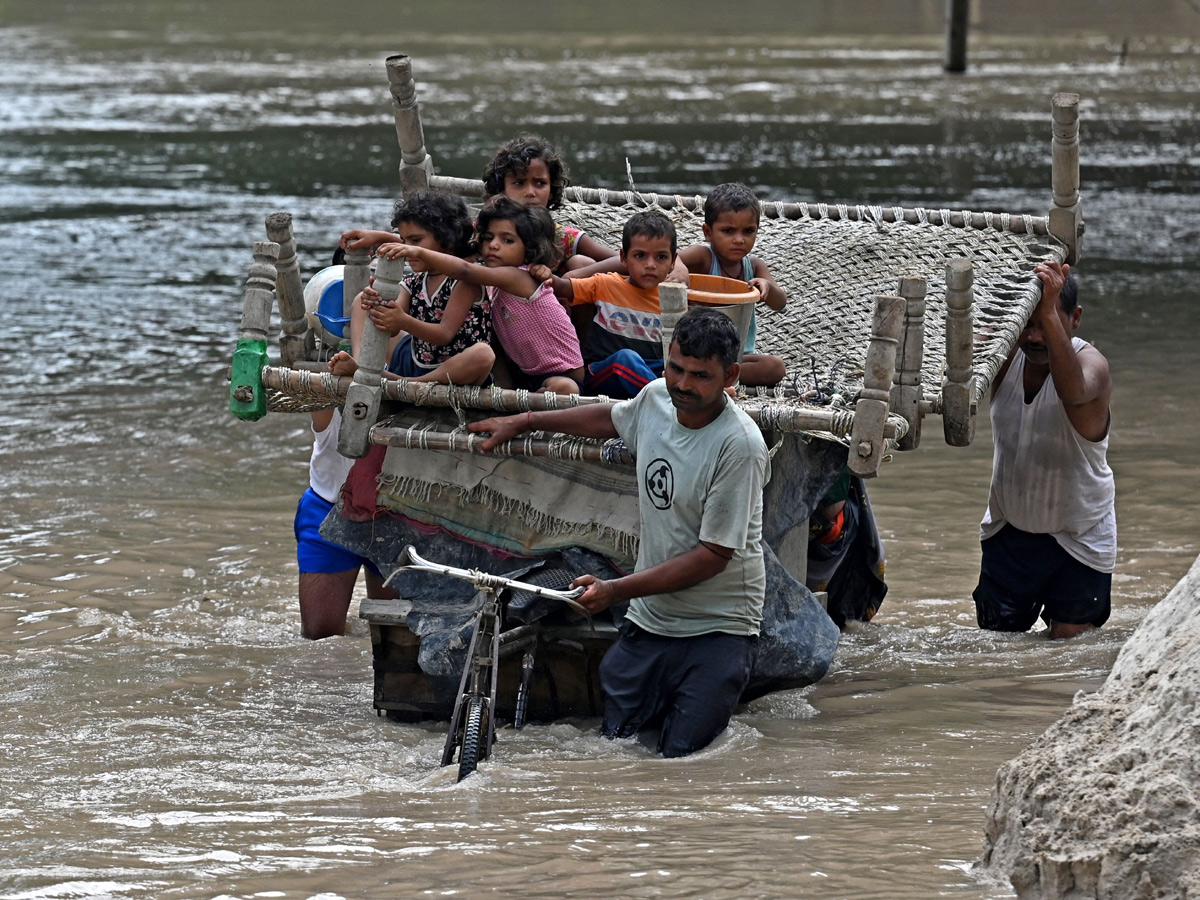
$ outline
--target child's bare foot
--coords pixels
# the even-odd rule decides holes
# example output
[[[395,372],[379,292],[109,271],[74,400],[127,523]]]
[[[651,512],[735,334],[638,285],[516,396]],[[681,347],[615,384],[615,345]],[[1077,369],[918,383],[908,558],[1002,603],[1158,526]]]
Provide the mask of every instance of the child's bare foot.
[[[346,351],[339,351],[329,360],[329,369],[332,374],[343,376],[351,376],[356,372],[358,365],[355,359]]]

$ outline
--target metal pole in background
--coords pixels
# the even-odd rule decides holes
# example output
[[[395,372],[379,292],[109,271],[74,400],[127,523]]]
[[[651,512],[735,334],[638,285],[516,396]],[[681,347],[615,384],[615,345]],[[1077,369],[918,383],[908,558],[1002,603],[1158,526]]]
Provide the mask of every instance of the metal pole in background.
[[[967,67],[967,46],[969,11],[969,0],[947,0],[946,31],[946,53],[944,71],[951,73],[964,73]]]

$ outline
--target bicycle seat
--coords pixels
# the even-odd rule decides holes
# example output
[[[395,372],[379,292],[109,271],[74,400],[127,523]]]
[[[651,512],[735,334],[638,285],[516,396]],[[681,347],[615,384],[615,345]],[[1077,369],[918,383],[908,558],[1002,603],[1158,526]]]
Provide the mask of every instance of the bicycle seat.
[[[508,617],[518,622],[526,624],[537,621],[554,612],[564,608],[564,604],[559,600],[548,597],[541,597],[528,591],[514,590],[510,594],[506,608]],[[520,576],[520,580],[537,586],[558,590],[567,590],[578,573],[557,565],[543,565]]]

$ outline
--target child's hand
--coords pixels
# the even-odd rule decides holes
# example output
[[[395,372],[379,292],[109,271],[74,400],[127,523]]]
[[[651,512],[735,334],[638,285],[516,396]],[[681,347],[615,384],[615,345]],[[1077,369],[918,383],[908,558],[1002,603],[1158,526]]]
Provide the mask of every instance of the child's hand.
[[[553,278],[553,273],[549,267],[544,264],[534,264],[529,267],[529,273],[537,282],[541,283],[549,281]]]
[[[332,374],[343,376],[351,376],[356,372],[358,365],[355,359],[346,351],[339,351],[329,360],[329,369]]]
[[[374,241],[369,235],[372,233],[365,229],[356,228],[344,232],[339,243],[343,249],[352,251],[359,250],[370,250],[374,245]]]
[[[787,305],[787,296],[775,281],[769,277],[758,276],[751,279],[749,283],[759,292],[759,300],[775,311],[782,311]]]
[[[406,327],[406,317],[403,311],[390,302],[382,302],[377,305],[371,307],[368,312],[368,316],[372,324],[377,328],[386,332],[391,335],[397,334]]]
[[[675,262],[671,271],[664,280],[664,282],[690,285],[689,271],[686,265],[677,256]]]
[[[358,296],[360,307],[364,310],[369,312],[374,309],[381,306],[385,307],[393,305],[391,301],[385,301],[370,282]]]
[[[377,245],[396,241],[396,236],[390,232],[361,228],[356,228],[344,232],[339,242],[341,247],[348,251],[370,251]]]
[[[412,259],[419,258],[421,248],[401,243],[396,242],[394,243],[387,243],[380,245],[377,251],[377,256],[388,259],[407,258]]]

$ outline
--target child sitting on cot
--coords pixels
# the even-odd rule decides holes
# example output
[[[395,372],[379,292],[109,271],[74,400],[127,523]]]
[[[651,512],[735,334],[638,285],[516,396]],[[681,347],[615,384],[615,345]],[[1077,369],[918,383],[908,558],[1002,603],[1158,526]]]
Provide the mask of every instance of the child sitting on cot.
[[[679,257],[690,273],[722,276],[747,282],[759,292],[762,301],[775,311],[783,310],[787,301],[786,294],[772,278],[766,265],[760,257],[750,255],[756,241],[760,217],[760,208],[757,198],[747,186],[735,182],[716,186],[705,198],[703,234],[707,242],[690,246],[679,252]],[[782,359],[773,355],[754,353],[757,320],[753,317],[745,344],[740,375],[741,383],[748,386],[769,386],[777,384],[786,376],[786,367]]]
[[[334,264],[344,263],[346,251],[364,251],[374,257],[376,247],[384,243],[395,242],[400,221],[397,217],[402,213],[406,214],[410,206],[402,196],[395,202],[391,224],[392,231],[362,228],[353,228],[343,233],[339,242],[339,247],[334,256]],[[361,295],[355,298],[351,308],[348,337],[351,345],[351,355],[358,353],[364,326],[368,318],[368,310],[374,307],[361,304]],[[469,241],[473,225],[463,203],[461,210],[455,197],[449,195],[454,207],[453,213],[449,213],[454,220],[460,220],[461,215],[468,215],[466,223],[466,233]],[[397,333],[390,342],[389,351],[393,350],[400,337]]]
[[[501,146],[485,169],[483,179],[486,199],[502,195],[528,206],[545,208],[552,211],[561,207],[564,190],[569,183],[568,171],[562,157],[553,145],[538,136],[521,134]],[[577,228],[555,223],[555,240],[562,258],[554,270],[558,274],[616,256],[613,250]]]
[[[566,309],[558,302],[550,285],[536,280],[528,271],[534,264],[552,268],[558,261],[552,219],[546,208],[525,206],[502,195],[491,199],[478,216],[476,244],[482,265],[422,246],[397,243],[384,244],[378,248],[379,256],[394,259],[400,257],[463,282],[485,286],[490,301],[493,327],[501,346],[517,370],[510,373],[513,388],[569,394],[577,394],[584,372],[579,343]]]
[[[446,384],[477,385],[487,382],[496,357],[491,347],[492,331],[490,305],[478,287],[431,270],[416,258],[409,263],[413,273],[403,276],[396,302],[385,301],[370,284],[358,297],[356,304],[377,328],[394,335],[405,332],[393,352],[385,376]],[[471,221],[465,204],[460,198],[435,191],[418,191],[396,200],[392,221],[395,233],[354,231],[343,234],[342,245],[362,240],[364,235],[384,236],[390,246],[398,240],[399,244],[462,257],[470,253]],[[330,371],[340,375],[350,375],[358,368],[355,359],[343,350],[330,359]]]
[[[594,320],[585,338],[584,355],[586,366],[583,388],[587,394],[605,394],[615,399],[633,398],[649,382],[661,376],[664,364],[661,337],[661,314],[657,287],[672,271],[676,258],[676,232],[673,223],[659,211],[643,211],[632,216],[624,226],[620,260],[628,275],[610,272],[581,277],[572,271],[566,278],[554,276],[546,266],[532,266],[529,272],[536,278],[548,280],[558,297],[574,306],[593,305],[595,311]]]

